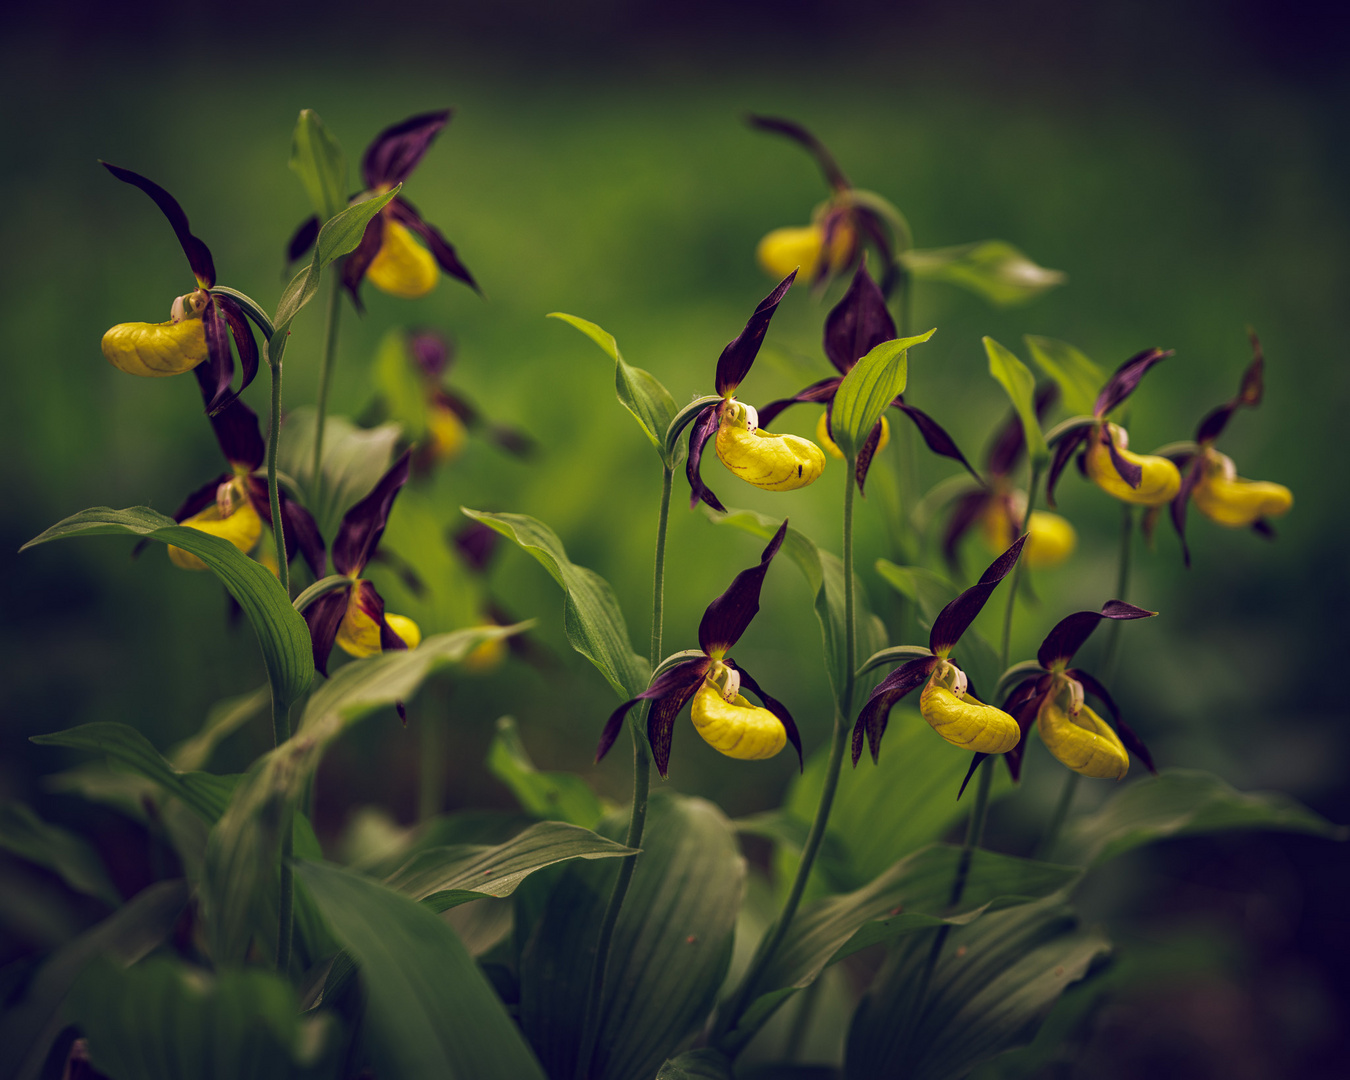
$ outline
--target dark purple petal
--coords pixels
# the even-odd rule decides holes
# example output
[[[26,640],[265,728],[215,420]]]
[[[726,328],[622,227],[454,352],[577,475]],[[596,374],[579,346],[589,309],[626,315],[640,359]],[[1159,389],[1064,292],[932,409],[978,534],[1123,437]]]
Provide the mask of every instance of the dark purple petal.
[[[286,257],[288,265],[306,255],[316,242],[320,226],[318,216],[314,215],[302,222],[293,235],[287,245]]]
[[[700,464],[705,444],[714,436],[720,421],[719,405],[708,406],[700,412],[690,427],[689,447],[686,463],[686,475],[691,488],[690,508],[695,508],[700,500],[718,512],[725,512],[725,507],[711,490],[702,480],[700,473]]]
[[[1254,532],[1268,540],[1275,540],[1277,533],[1273,526],[1267,519],[1261,518],[1254,522],[1251,527]]]
[[[1012,708],[1006,707],[1004,711],[1009,712],[1019,724],[1021,736],[1016,746],[1003,755],[1013,782],[1020,781],[1020,769],[1026,750],[1029,732],[1036,719],[1044,697],[1044,691],[1033,694],[1019,705]]]
[[[458,530],[450,539],[455,549],[473,571],[480,574],[484,573],[501,540],[501,535],[487,525],[477,521],[471,521],[468,525]]]
[[[825,323],[823,344],[826,355],[841,375],[847,374],[859,359],[881,343],[895,339],[898,335],[884,297],[868,271],[866,264],[861,263],[846,293],[828,315]]]
[[[1048,505],[1053,509],[1056,505],[1054,498],[1054,491],[1060,476],[1074,452],[1093,432],[1093,428],[1081,428],[1073,431],[1057,442],[1047,478],[1046,492]]]
[[[702,674],[697,678],[654,701],[649,711],[647,725],[648,739],[658,771],[664,780],[667,775],[671,741],[675,720],[681,709],[692,697],[702,684]]]
[[[444,109],[411,117],[382,131],[366,149],[362,162],[362,173],[367,188],[391,187],[406,180],[437,136],[450,120],[453,109]]]
[[[279,495],[281,513],[283,521],[283,538],[289,562],[293,558],[297,547],[317,580],[324,576],[327,562],[325,545],[316,523],[309,511],[281,491]]]
[[[916,426],[930,451],[938,455],[958,462],[983,486],[983,480],[969,463],[952,438],[940,425],[929,416],[917,408],[904,403],[903,398],[897,397],[892,405],[903,412]]]
[[[759,609],[759,599],[763,581],[772,560],[781,546],[785,537],[788,523],[785,519],[762,553],[759,564],[739,573],[726,591],[711,602],[706,609],[699,626],[699,642],[704,652],[710,656],[723,655],[736,644]]]
[[[332,554],[333,565],[337,573],[355,576],[359,574],[369,561],[385,529],[394,499],[408,478],[410,451],[405,451],[395,463],[377,483],[371,493],[351,508],[344,516],[333,543]]]
[[[1122,403],[1134,390],[1145,373],[1156,363],[1173,355],[1173,351],[1154,348],[1140,352],[1123,363],[1110,378],[1099,394],[1094,407],[1094,416],[1101,418]]]
[[[1000,477],[1010,475],[1025,447],[1023,427],[1016,412],[1012,411],[997,433],[986,454],[986,467],[991,476]],[[1038,420],[1042,420],[1046,412],[1058,397],[1058,386],[1053,383],[1046,383],[1037,390],[1034,401],[1035,414]]]
[[[767,296],[761,301],[739,335],[726,346],[719,357],[716,372],[716,393],[725,396],[732,393],[747,375],[757,355],[769,325],[778,305],[789,290],[797,274],[795,269]]]
[[[471,273],[458,257],[454,248],[438,229],[425,221],[417,210],[404,199],[396,198],[389,204],[388,211],[393,218],[421,236],[442,270],[481,294],[481,290]]]
[[[217,300],[221,313],[229,327],[241,364],[241,381],[237,393],[241,393],[249,386],[256,376],[259,368],[259,351],[252,332],[252,328],[242,308],[231,298],[221,295]]]
[[[887,229],[877,214],[866,208],[856,207],[852,209],[852,218],[860,231],[873,241],[880,255],[884,270],[879,286],[881,294],[886,298],[890,298],[900,277],[900,270]]]
[[[810,280],[818,295],[836,275],[836,268],[841,269],[851,266],[858,257],[859,239],[853,220],[853,212],[845,207],[827,213],[820,223],[822,253],[835,253],[840,231],[846,229],[845,238],[847,245],[841,257],[821,257]]]
[[[172,516],[176,522],[181,522],[205,509],[217,501],[217,493],[220,485],[231,479],[231,474],[225,473],[218,476],[190,494],[185,499],[175,511]]]
[[[534,439],[522,430],[508,425],[493,423],[488,428],[488,438],[500,448],[519,458],[527,458],[533,455],[538,448]]]
[[[711,665],[711,661],[705,658],[696,658],[678,664],[663,673],[644,692],[620,705],[608,718],[598,745],[595,759],[597,763],[609,752],[621,729],[623,719],[633,706],[644,700],[654,700],[653,713],[665,699],[678,700],[679,704],[669,711],[669,720],[673,724],[675,716],[698,688]],[[658,758],[658,766],[664,778],[665,764],[668,760],[669,736],[667,731],[665,759]]]
[[[100,162],[115,177],[142,190],[154,201],[171,225],[195,276],[202,287],[209,288],[215,284],[215,271],[211,254],[205,243],[191,233],[187,216],[177,201],[164,189],[147,178],[129,170],[104,162]]]
[[[1107,447],[1113,466],[1121,478],[1132,488],[1138,488],[1142,480],[1142,466],[1136,463],[1126,461],[1121,454],[1109,429],[1104,427],[1100,431],[1099,438]]]
[[[357,580],[355,584],[356,602],[363,613],[379,626],[381,650],[407,650],[407,643],[394,632],[385,619],[385,606],[382,598],[373,584],[366,580]]]
[[[879,420],[870,432],[862,447],[859,448],[855,464],[855,479],[860,494],[863,494],[866,477],[878,446],[882,429]],[[827,429],[832,437],[832,415],[827,415]],[[832,413],[832,403],[827,408],[827,413]]]
[[[428,377],[438,380],[448,368],[453,360],[455,351],[454,343],[442,334],[428,330],[421,330],[410,333],[407,339],[408,351],[413,360]]]
[[[212,297],[202,312],[202,321],[209,357],[193,369],[198,379],[207,414],[211,415],[228,403],[233,397],[230,390],[234,369],[228,324],[218,309],[219,298]]]
[[[764,707],[774,714],[784,726],[787,738],[798,754],[799,760],[799,772],[804,771],[804,760],[801,739],[795,722],[785,705],[763,692],[756,680],[743,668],[728,660],[727,665],[740,673],[742,685],[749,688],[761,701]]]
[[[946,605],[935,620],[930,633],[930,650],[936,655],[947,655],[981,610],[994,590],[1015,565],[1026,540],[1025,534],[1017,538],[1007,550],[991,563],[977,583]]]
[[[1112,600],[1104,604],[1100,612],[1082,611],[1071,614],[1062,620],[1051,630],[1042,643],[1037,658],[1042,667],[1049,670],[1057,663],[1068,663],[1103,619],[1128,620],[1156,616],[1157,612],[1149,611],[1118,600]]]
[[[433,391],[432,398],[434,402],[450,410],[467,426],[471,427],[477,425],[481,419],[479,412],[463,398],[451,391],[438,387]]]
[[[261,433],[259,419],[254,411],[241,400],[235,398],[209,419],[221,450],[227,461],[250,472],[260,467],[265,459],[265,444]]]
[[[1194,489],[1204,473],[1205,463],[1203,455],[1196,455],[1184,472],[1180,489],[1170,504],[1170,517],[1182,548],[1184,563],[1188,568],[1191,564],[1191,557],[1185,534],[1187,510]]]
[[[1217,439],[1234,413],[1241,407],[1253,408],[1259,405],[1263,397],[1263,379],[1264,359],[1260,343],[1254,331],[1249,331],[1253,352],[1253,359],[1244,373],[1237,396],[1228,402],[1208,413],[1198,426],[1195,439],[1197,443],[1204,445]]]
[[[750,126],[759,130],[783,135],[805,148],[817,162],[828,184],[837,191],[847,190],[851,185],[831,154],[819,140],[802,126],[790,120],[747,113],[746,121]]]
[[[1078,681],[1082,686],[1085,692],[1098,698],[1109,714],[1112,722],[1126,748],[1142,761],[1151,773],[1156,774],[1156,769],[1148,749],[1128,725],[1122,720],[1118,707],[1104,686],[1091,675],[1080,670],[1075,669],[1065,672],[1068,676]]]
[[[384,221],[382,214],[376,214],[370,221],[357,248],[343,258],[341,266],[343,286],[348,290],[354,305],[359,312],[364,310],[359,291],[366,272],[378,253],[383,242]]]
[[[961,567],[957,548],[962,538],[982,515],[988,503],[993,496],[985,490],[968,492],[957,501],[943,537],[942,550],[948,566],[955,571]]]
[[[970,766],[959,788],[957,799],[958,803],[970,781],[973,776],[980,765],[989,755],[985,753],[976,752],[973,756]]]
[[[350,587],[343,587],[321,597],[308,606],[303,613],[310,631],[315,669],[327,676],[326,665],[335,641],[339,626],[346,611],[350,591]]]
[[[861,757],[864,733],[874,762],[878,760],[881,740],[888,723],[890,711],[901,699],[925,681],[939,661],[937,657],[921,657],[909,661],[895,670],[874,689],[859,714],[852,733],[852,763],[856,767]]]
[[[790,398],[776,400],[757,410],[760,429],[768,428],[775,418],[792,405],[798,403],[823,403],[831,400],[842,380],[838,377],[831,377],[812,384]]]

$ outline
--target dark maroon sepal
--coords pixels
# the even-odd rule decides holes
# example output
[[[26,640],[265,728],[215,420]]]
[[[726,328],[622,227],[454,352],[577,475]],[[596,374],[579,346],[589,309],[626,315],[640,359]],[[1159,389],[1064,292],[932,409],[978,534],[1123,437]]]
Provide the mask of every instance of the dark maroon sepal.
[[[881,430],[881,424],[879,420],[869,434],[862,447],[859,448],[855,464],[855,479],[860,494],[864,493],[865,481],[880,440]],[[827,420],[828,427],[832,420]],[[832,437],[832,427],[830,431]]]
[[[438,381],[448,369],[454,359],[455,349],[454,343],[444,335],[431,330],[416,330],[407,336],[408,353],[424,374]]]
[[[777,307],[790,288],[798,272],[794,270],[760,302],[740,334],[725,347],[720,356],[717,364],[715,385],[717,394],[724,396],[734,391],[744,379],[752,366]]]
[[[322,596],[307,607],[303,614],[310,631],[315,669],[327,676],[326,666],[340,625],[347,608],[350,587],[344,587]]]
[[[1184,472],[1180,489],[1170,504],[1170,517],[1181,546],[1185,566],[1189,568],[1191,564],[1191,556],[1185,534],[1188,506],[1194,489],[1203,475],[1205,464],[1203,455],[1196,455]]]
[[[360,287],[366,272],[378,253],[383,242],[384,221],[382,214],[377,213],[369,222],[358,247],[344,258],[341,265],[342,283],[349,293],[354,305],[358,311],[365,311],[360,296]]]
[[[262,466],[265,456],[265,446],[257,414],[241,400],[235,398],[209,419],[221,450],[226,460],[251,472]]]
[[[1046,691],[1051,683],[1051,675],[1043,674],[1025,680],[1017,685],[1010,693],[1002,706],[1002,710],[1013,716],[1018,723],[1021,733],[1017,746],[1003,755],[1013,782],[1020,780],[1020,769],[1030,729],[1035,720]]]
[[[664,779],[667,775],[671,742],[675,720],[680,711],[700,687],[709,665],[707,660],[693,660],[680,665],[668,672],[645,694],[653,697],[653,703],[648,714],[648,739],[658,771]]]
[[[705,446],[716,432],[720,422],[719,405],[713,404],[701,411],[691,425],[686,467],[686,475],[691,488],[690,509],[695,508],[700,500],[718,512],[726,512],[722,503],[701,478],[700,469],[701,460]]]
[[[838,377],[831,377],[812,384],[790,398],[780,399],[770,403],[757,410],[760,428],[765,429],[786,409],[795,403],[823,403],[832,400],[842,379]]]
[[[178,202],[166,190],[144,176],[103,161],[99,162],[118,179],[142,190],[154,201],[171,225],[195,276],[203,287],[210,288],[215,284],[215,271],[211,254],[205,243],[191,233],[188,218]]]
[[[602,732],[595,758],[597,763],[609,752],[622,727],[622,721],[632,707],[644,700],[654,700],[659,702],[667,698],[677,698],[680,704],[671,712],[670,719],[673,724],[674,716],[697,689],[712,663],[704,657],[679,663],[659,676],[647,690],[620,705],[609,717]],[[667,734],[667,759],[669,738]]]
[[[824,145],[804,127],[790,120],[747,113],[745,120],[752,128],[785,136],[807,150],[817,162],[828,184],[836,190],[846,190],[851,186],[847,178]]]
[[[362,163],[362,174],[368,190],[383,186],[391,187],[407,179],[437,136],[450,120],[454,110],[448,108],[414,116],[381,131],[364,152]]]
[[[1256,408],[1262,401],[1264,389],[1263,373],[1264,359],[1259,340],[1254,332],[1249,332],[1253,353],[1253,360],[1245,371],[1236,397],[1208,413],[1197,427],[1195,441],[1203,446],[1216,440],[1222,433],[1234,413],[1241,407]]]
[[[494,423],[489,426],[487,434],[489,439],[501,449],[518,458],[531,458],[536,452],[539,446],[532,437],[520,429],[504,424]]]
[[[804,762],[801,738],[794,720],[785,706],[762,690],[756,680],[743,668],[728,660],[726,665],[740,672],[742,685],[748,687],[761,701],[764,707],[774,714],[784,726],[787,739],[797,752],[799,759],[799,772],[804,772]]]
[[[1112,436],[1109,428],[1103,427],[1100,431],[1099,437],[1106,446],[1114,468],[1121,478],[1132,488],[1138,488],[1142,480],[1142,467],[1135,463],[1126,461],[1119,451]]]
[[[324,576],[327,561],[324,541],[315,521],[309,511],[282,492],[279,497],[283,526],[283,538],[289,563],[298,549],[317,580]],[[270,522],[270,505],[267,517]]]
[[[1154,348],[1140,352],[1123,363],[1110,378],[1099,394],[1094,407],[1094,416],[1101,418],[1126,400],[1135,389],[1146,372],[1156,363],[1173,355],[1173,351]]]
[[[944,533],[942,544],[943,555],[949,567],[955,571],[960,569],[958,546],[963,537],[981,516],[992,496],[985,490],[968,492],[957,501]]]
[[[395,463],[377,483],[371,493],[351,508],[344,516],[333,543],[332,552],[333,565],[337,573],[357,576],[369,561],[385,529],[394,499],[408,478],[410,451],[406,450]]]
[[[850,212],[853,220],[859,230],[871,240],[880,254],[884,270],[879,286],[881,294],[887,299],[891,297],[900,278],[900,269],[887,228],[878,215],[869,209],[861,207],[853,207]]]
[[[930,650],[935,654],[948,654],[981,610],[997,586],[1016,564],[1027,538],[1025,534],[1016,539],[1009,548],[989,565],[977,583],[946,605],[935,620],[930,633]]]
[[[921,410],[905,403],[902,398],[898,398],[891,404],[902,411],[916,426],[929,450],[937,455],[959,462],[977,482],[983,486],[984,482],[979,474],[970,464],[950,435],[934,420]]]
[[[895,339],[898,335],[884,297],[863,262],[858,268],[847,291],[836,306],[830,311],[825,322],[823,343],[826,356],[842,375],[847,374],[859,359],[883,342]]]
[[[256,376],[259,368],[259,352],[249,321],[242,308],[231,298],[224,296],[216,297],[221,313],[229,328],[240,360],[241,372],[241,380],[236,396],[249,386]]]
[[[1277,538],[1277,533],[1273,525],[1266,518],[1261,518],[1254,522],[1251,527],[1254,532],[1268,540],[1273,540]]]
[[[459,530],[450,538],[452,545],[470,568],[480,574],[485,573],[493,555],[498,548],[502,536],[489,526],[475,520]]]
[[[991,476],[1002,477],[1011,474],[1025,447],[1025,436],[1019,416],[1015,410],[1009,413],[1008,417],[993,439],[986,454],[986,469]],[[1047,383],[1037,389],[1034,400],[1034,409],[1038,420],[1043,420],[1045,414],[1058,398],[1058,386],[1054,383]]]
[[[1078,681],[1082,686],[1085,692],[1094,696],[1103,704],[1110,716],[1113,724],[1126,748],[1144,763],[1150,772],[1156,774],[1156,770],[1150,753],[1144,743],[1122,719],[1118,707],[1104,686],[1091,675],[1078,669],[1066,671],[1068,676]]]
[[[198,378],[207,414],[212,415],[234,399],[230,387],[234,372],[234,365],[230,342],[229,326],[217,307],[218,299],[213,297],[203,310],[202,321],[209,357],[193,369]]]
[[[295,231],[288,243],[286,251],[286,257],[288,265],[306,255],[316,242],[320,227],[319,217],[314,215],[305,220]]]
[[[413,206],[404,199],[396,198],[389,204],[389,212],[393,218],[419,235],[423,240],[443,271],[467,285],[481,295],[481,290],[471,273],[459,258],[453,246],[436,227],[427,222]]]
[[[1048,506],[1053,509],[1056,505],[1054,497],[1055,488],[1062,473],[1074,453],[1087,438],[1094,433],[1094,428],[1087,427],[1076,429],[1057,442],[1047,477],[1046,491]]]
[[[759,564],[739,573],[726,591],[711,602],[706,609],[699,626],[699,643],[705,653],[711,656],[719,652],[723,655],[736,644],[759,609],[759,599],[763,581],[772,560],[782,545],[789,524],[785,519],[763,551]]]
[[[971,779],[980,765],[989,755],[985,753],[976,752],[973,756],[970,766],[960,786],[957,797],[958,803]]]
[[[181,522],[205,509],[217,501],[217,493],[220,485],[231,479],[231,474],[223,473],[188,495],[175,511],[172,516],[176,522]]]
[[[1070,661],[1092,633],[1102,619],[1129,620],[1155,616],[1157,612],[1149,611],[1118,600],[1111,600],[1102,606],[1101,612],[1082,611],[1071,614],[1055,625],[1043,641],[1037,656],[1038,662],[1047,670],[1057,663]]]
[[[892,672],[873,690],[858,717],[852,733],[852,763],[856,767],[861,757],[864,733],[874,762],[878,762],[881,740],[887,726],[891,709],[904,697],[926,681],[938,661],[937,657],[919,657],[906,663]]]

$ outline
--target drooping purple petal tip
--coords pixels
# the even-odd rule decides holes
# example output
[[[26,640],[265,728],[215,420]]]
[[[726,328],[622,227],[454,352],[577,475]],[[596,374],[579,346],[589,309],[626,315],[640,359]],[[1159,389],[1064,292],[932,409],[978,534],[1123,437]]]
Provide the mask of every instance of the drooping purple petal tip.
[[[977,583],[966,590],[944,607],[934,622],[930,634],[930,650],[936,655],[948,654],[981,610],[998,585],[1016,564],[1027,538],[1024,534],[1016,539],[1009,548],[989,565]]]
[[[735,645],[759,609],[759,600],[763,581],[772,560],[783,544],[789,522],[785,519],[764,550],[757,565],[739,573],[726,591],[711,602],[706,609],[699,626],[699,643],[708,656],[723,655]]]
[[[724,396],[732,393],[747,375],[759,351],[768,328],[778,305],[787,293],[796,277],[798,271],[793,269],[759,304],[739,335],[724,348],[717,363],[715,384],[717,393]]]

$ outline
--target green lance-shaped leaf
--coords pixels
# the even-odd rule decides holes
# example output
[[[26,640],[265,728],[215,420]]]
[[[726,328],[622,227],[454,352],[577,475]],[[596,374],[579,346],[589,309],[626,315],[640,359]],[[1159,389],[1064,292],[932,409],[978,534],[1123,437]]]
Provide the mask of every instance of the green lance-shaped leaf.
[[[327,221],[344,208],[347,201],[347,162],[341,146],[328,132],[317,113],[310,109],[303,109],[300,113],[293,135],[289,167],[296,173],[321,221]]]
[[[1060,389],[1063,405],[1070,415],[1091,416],[1097,396],[1107,377],[1104,371],[1077,348],[1064,342],[1044,337],[1026,335],[1024,339],[1028,346],[1032,359],[1046,375],[1055,381]]]
[[[326,420],[321,469],[322,482],[316,487],[312,474],[316,412],[312,406],[301,406],[289,412],[282,427],[278,450],[278,470],[295,480],[301,500],[312,512],[322,536],[331,543],[344,514],[371,491],[392,463],[395,449],[404,432],[398,423],[385,423],[373,428],[361,428],[345,417],[329,415]]]
[[[1080,878],[1080,870],[977,850],[972,859],[966,887],[954,910],[950,910],[951,885],[962,857],[961,849],[943,844],[924,848],[895,864],[862,888],[846,894],[825,897],[803,907],[758,986],[760,996],[750,1006],[740,1026],[751,1033],[787,997],[815,981],[826,967],[868,946],[947,923],[960,927],[991,911],[1023,904],[1058,893]]]
[[[201,882],[201,900],[214,960],[219,964],[242,962],[254,932],[271,933],[275,925],[275,869],[279,853],[282,822],[290,818],[329,745],[350,726],[377,711],[411,699],[432,671],[460,662],[479,644],[520,632],[528,623],[509,627],[478,627],[426,638],[417,649],[391,652],[345,664],[309,697],[294,736],[259,759],[240,782],[227,809],[209,835]]]
[[[857,457],[872,430],[896,397],[904,392],[907,382],[907,352],[909,347],[929,341],[936,329],[917,336],[896,339],[879,344],[859,360],[843,379],[835,394],[831,416],[831,429],[835,442],[850,461]]]
[[[604,813],[604,808],[599,798],[581,777],[571,773],[541,771],[536,768],[525,748],[515,721],[510,717],[500,717],[496,725],[497,731],[488,753],[487,762],[489,771],[510,788],[523,809],[536,817],[563,821],[589,829],[596,828]]]
[[[728,966],[735,923],[745,885],[745,867],[730,823],[712,803],[663,791],[652,794],[643,845],[615,931],[600,1013],[603,1017],[591,1080],[629,1080],[653,1076],[661,1065],[705,1019]],[[517,932],[526,936],[520,958],[521,1024],[551,1076],[573,1075],[592,955],[617,866],[615,860],[569,866],[541,901],[542,917],[535,922],[518,915]],[[601,831],[621,834],[624,823],[616,815],[606,820]]]
[[[586,829],[561,822],[551,821],[535,824],[511,840],[499,845],[453,845],[421,851],[385,880],[387,885],[439,912],[483,897],[504,897],[512,894],[525,878],[539,869],[574,859],[591,860],[631,856],[638,852]]]
[[[1299,832],[1345,841],[1350,835],[1350,830],[1332,823],[1286,795],[1272,792],[1242,793],[1217,777],[1199,770],[1165,769],[1157,776],[1144,778],[1112,793],[1100,810],[1072,819],[1056,852],[1077,865],[1098,865],[1144,844],[1167,838],[1237,830],[1266,830]]]
[[[100,1073],[143,1080],[236,1080],[298,1080],[316,1075],[308,1070],[322,1062],[331,1076],[339,1041],[330,1015],[301,1014],[295,990],[282,976],[256,968],[210,973],[162,955],[123,970],[106,962],[93,964],[78,981],[67,1007],[67,1015],[88,1039],[90,1062]]]
[[[635,697],[647,688],[650,671],[648,661],[634,652],[624,618],[613,590],[607,581],[595,572],[570,562],[561,541],[549,527],[532,517],[518,514],[484,512],[461,507],[463,514],[487,525],[514,542],[540,562],[564,591],[564,630],[573,649],[592,662],[622,700]]]
[[[989,915],[951,933],[921,1001],[923,974],[931,948],[931,935],[912,935],[890,955],[859,1007],[849,1033],[844,1072],[849,1080],[899,1075],[916,1080],[960,1080],[977,1064],[1011,1048],[1028,1044],[1066,987],[1082,978],[1095,958],[1109,952],[1110,944],[1099,932],[1079,929],[1070,908],[1049,900]]]
[[[150,885],[106,919],[63,946],[36,971],[21,996],[9,1002],[0,1018],[0,1075],[10,1080],[37,1080],[55,1038],[67,1023],[61,1012],[62,1004],[82,971],[97,957],[106,957],[124,965],[135,963],[165,940],[171,932],[189,896],[188,884],[181,879]]]
[[[78,834],[44,821],[27,806],[18,802],[7,801],[0,803],[0,849],[53,871],[72,889],[100,900],[112,908],[122,904],[122,898],[108,877],[104,863],[95,851]]]
[[[274,695],[281,708],[288,708],[307,689],[314,670],[308,630],[303,618],[295,611],[275,575],[221,538],[181,525],[145,506],[119,510],[98,506],[68,517],[26,544],[20,551],[48,541],[82,535],[131,535],[151,539],[183,549],[205,562],[243,609],[257,635]]]
[[[982,340],[987,354],[990,374],[1003,386],[1020,419],[1030,460],[1034,469],[1041,470],[1049,463],[1049,451],[1036,414],[1034,402],[1035,377],[1022,361],[991,337],[985,336]]]
[[[622,357],[614,337],[598,325],[576,316],[554,311],[547,316],[566,322],[593,340],[615,363],[615,386],[618,400],[630,412],[658,452],[667,467],[674,468],[678,463],[681,443],[668,450],[665,445],[665,435],[677,411],[673,397],[660,381],[648,372],[627,364]]]
[[[732,1062],[726,1055],[713,1048],[704,1048],[685,1052],[665,1062],[656,1076],[656,1080],[734,1080]]]
[[[1067,278],[1062,272],[1041,267],[1012,245],[1002,241],[992,240],[936,249],[903,251],[898,257],[910,274],[919,279],[944,282],[962,287],[999,306],[1007,306],[1027,301],[1064,282]]]
[[[347,870],[309,860],[297,864],[297,877],[322,912],[334,934],[355,959],[365,987],[367,1035],[374,1050],[378,1074],[413,1080],[544,1080],[544,1073],[498,998],[452,929],[430,910],[387,887]]]

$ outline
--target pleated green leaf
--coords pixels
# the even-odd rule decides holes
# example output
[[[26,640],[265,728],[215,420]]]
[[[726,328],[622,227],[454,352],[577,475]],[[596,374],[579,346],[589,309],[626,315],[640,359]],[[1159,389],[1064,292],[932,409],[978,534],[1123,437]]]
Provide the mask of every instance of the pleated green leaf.
[[[317,417],[313,406],[301,406],[288,412],[282,427],[278,450],[278,469],[297,482],[301,501],[312,513],[322,536],[330,543],[346,511],[367,495],[392,464],[395,447],[405,430],[397,423],[385,423],[372,428],[362,428],[343,416],[328,416],[325,423],[320,483],[316,484],[313,475],[313,448]]]
[[[500,717],[497,722],[497,731],[488,753],[487,764],[489,771],[510,788],[524,810],[537,817],[563,821],[589,829],[595,828],[605,812],[599,798],[582,778],[573,773],[540,771],[536,768],[525,748],[515,721],[510,717]]]
[[[920,335],[883,342],[875,347],[859,360],[843,379],[835,394],[831,418],[831,428],[836,444],[850,461],[856,457],[871,431],[897,396],[903,393],[907,382],[907,352],[909,347],[926,342],[937,331],[931,330]]]
[[[1070,344],[1050,338],[1028,335],[1023,337],[1037,366],[1059,386],[1063,405],[1069,415],[1091,415],[1098,393],[1106,381],[1106,373],[1083,353]]]
[[[1035,377],[1017,356],[989,336],[982,338],[987,355],[990,374],[1003,386],[1020,419],[1029,458],[1035,468],[1044,468],[1049,460],[1049,451],[1034,407]]]
[[[108,877],[105,865],[95,850],[76,833],[44,821],[22,802],[0,801],[0,849],[53,871],[72,889],[100,900],[111,907],[120,906],[122,898]]]
[[[1041,267],[1012,245],[1002,241],[991,240],[937,249],[913,249],[900,253],[898,257],[909,273],[918,279],[943,282],[964,288],[999,306],[1007,306],[1025,302],[1064,282],[1067,278],[1062,272]]]
[[[656,1076],[656,1080],[735,1080],[731,1060],[718,1050],[711,1048],[704,1048],[685,1052],[665,1062]]]
[[[375,1054],[378,1073],[403,1080],[544,1080],[544,1074],[501,1002],[452,929],[427,908],[381,884],[348,870],[312,861],[297,863],[296,875],[360,970],[365,993],[367,1034]]]
[[[347,162],[341,146],[328,132],[317,113],[310,109],[303,109],[300,113],[293,135],[289,167],[297,174],[321,222],[326,221],[347,205]]]

